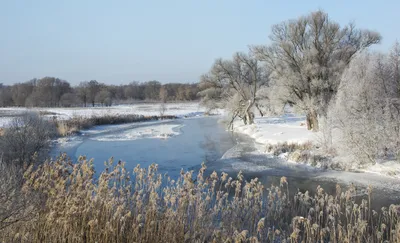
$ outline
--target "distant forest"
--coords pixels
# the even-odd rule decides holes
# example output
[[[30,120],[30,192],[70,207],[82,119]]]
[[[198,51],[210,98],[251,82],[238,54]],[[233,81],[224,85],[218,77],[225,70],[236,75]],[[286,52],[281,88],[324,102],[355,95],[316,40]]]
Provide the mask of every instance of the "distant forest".
[[[77,86],[71,86],[69,82],[55,77],[45,77],[40,79],[33,79],[29,81],[8,86],[0,83],[0,107],[16,106],[21,107],[62,107],[93,106],[110,106],[117,103],[130,103],[136,101],[192,101],[198,99],[197,93],[199,92],[198,84],[180,83],[174,83],[162,84],[158,81],[138,82],[134,82],[124,85],[108,85],[94,80],[82,82]]]

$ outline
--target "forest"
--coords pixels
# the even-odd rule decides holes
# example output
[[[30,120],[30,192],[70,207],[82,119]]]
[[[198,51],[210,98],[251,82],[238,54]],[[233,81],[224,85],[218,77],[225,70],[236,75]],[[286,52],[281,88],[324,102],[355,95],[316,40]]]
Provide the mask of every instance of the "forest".
[[[83,107],[99,105],[104,106],[141,101],[158,101],[161,99],[171,101],[192,101],[198,99],[197,93],[199,91],[197,83],[172,83],[162,84],[158,81],[138,82],[133,82],[123,85],[108,85],[94,80],[81,82],[78,86],[72,86],[68,81],[53,77],[44,77],[39,79],[33,79],[26,82],[9,85],[4,85],[0,83],[0,107],[8,107],[12,106],[25,107]]]

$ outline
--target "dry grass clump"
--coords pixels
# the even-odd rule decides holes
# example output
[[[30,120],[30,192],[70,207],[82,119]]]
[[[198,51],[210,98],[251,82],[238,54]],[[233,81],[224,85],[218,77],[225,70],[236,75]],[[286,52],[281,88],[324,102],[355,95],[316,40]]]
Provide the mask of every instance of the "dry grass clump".
[[[125,168],[122,162],[114,164],[112,159],[105,163],[106,169],[96,178],[92,161],[82,157],[74,164],[63,155],[57,161],[43,163],[38,169],[27,172],[24,190],[39,193],[45,202],[38,213],[31,220],[16,223],[0,232],[0,241],[14,242],[386,242],[400,242],[399,207],[393,205],[388,209],[383,207],[380,213],[370,209],[371,188],[368,188],[368,197],[356,200],[355,189],[351,187],[344,193],[338,185],[336,195],[327,195],[322,188],[318,188],[316,195],[312,196],[307,192],[298,193],[290,199],[287,179],[283,176],[279,184],[266,189],[256,178],[246,182],[240,172],[234,180],[224,173],[219,175],[214,171],[207,179],[203,176],[206,169],[204,163],[197,175],[190,171],[181,171],[180,177],[175,180],[157,173],[157,165],[153,164],[147,169],[137,166],[131,175]]]
[[[332,162],[332,156],[326,154],[321,151],[315,146],[310,142],[300,144],[283,142],[285,143],[271,144],[267,145],[265,152],[271,154],[275,156],[280,156],[284,154],[287,159],[295,162],[307,164],[312,166],[336,169],[341,166]]]
[[[58,120],[55,116],[53,120],[57,127],[58,134],[61,136],[65,136],[77,133],[81,130],[90,128],[94,126],[101,125],[110,125],[140,122],[150,121],[164,119],[175,119],[178,117],[169,115],[159,116],[146,116],[130,114],[119,114],[115,115],[94,115],[90,117],[76,116],[70,119],[66,120]]]
[[[265,152],[267,152],[272,154],[275,156],[277,156],[284,153],[290,153],[294,152],[298,150],[303,151],[307,150],[311,150],[313,147],[312,143],[310,142],[300,144],[294,143],[282,142],[284,143],[272,144],[267,145]]]

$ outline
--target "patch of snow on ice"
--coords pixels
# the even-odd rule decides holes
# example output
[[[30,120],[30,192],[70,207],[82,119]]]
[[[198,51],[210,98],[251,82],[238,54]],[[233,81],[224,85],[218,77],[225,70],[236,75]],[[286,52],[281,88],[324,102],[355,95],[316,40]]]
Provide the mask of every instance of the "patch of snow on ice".
[[[176,124],[161,124],[159,125],[149,126],[143,127],[139,127],[127,130],[120,133],[114,133],[112,134],[99,136],[91,138],[92,140],[103,141],[125,141],[141,139],[148,138],[161,138],[165,139],[171,137],[176,136],[180,134],[179,129],[182,125]]]
[[[269,167],[261,165],[258,165],[251,163],[243,161],[239,162],[236,162],[232,163],[232,169],[238,171],[253,172],[258,172],[270,170],[274,170],[274,168]]]
[[[65,148],[69,148],[74,147],[77,145],[78,145],[83,142],[83,139],[81,137],[77,136],[73,136],[71,137],[65,137],[59,138],[54,142],[57,144],[61,147]]]

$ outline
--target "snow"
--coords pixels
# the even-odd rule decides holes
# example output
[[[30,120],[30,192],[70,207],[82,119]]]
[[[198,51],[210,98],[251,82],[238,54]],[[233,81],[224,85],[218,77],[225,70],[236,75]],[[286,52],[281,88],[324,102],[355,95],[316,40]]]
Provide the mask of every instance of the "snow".
[[[278,117],[259,117],[255,118],[255,123],[251,125],[246,126],[240,121],[236,121],[234,125],[234,131],[245,134],[255,139],[256,143],[275,145],[281,143],[291,143],[302,144],[311,141],[315,141],[317,134],[313,132],[306,129],[305,124],[305,116],[297,116],[293,114],[288,114]]]
[[[12,117],[0,117],[0,128],[3,127],[7,127],[10,122],[12,119]]]
[[[77,136],[71,136],[69,137],[64,137],[58,138],[55,142],[55,144],[57,144],[64,149],[73,148],[82,143],[83,141],[83,139],[81,137]]]
[[[150,125],[142,127],[137,127],[130,129],[126,130],[120,133],[114,133],[106,135],[98,136],[91,138],[92,140],[101,141],[127,141],[148,138],[158,138],[165,139],[171,137],[176,136],[180,134],[179,129],[182,126],[179,124],[168,124]]]
[[[160,115],[160,104],[154,103],[140,103],[142,104],[124,105],[120,105],[108,107],[102,107],[58,108],[20,108],[16,107],[0,108],[0,127],[5,127],[11,119],[25,112],[39,112],[48,117],[56,116],[57,118],[62,120],[66,119],[70,119],[74,117],[85,117],[111,115],[125,115],[132,114],[148,116]],[[206,110],[206,109],[195,102],[190,102],[186,103],[167,103],[164,115],[172,115],[180,117],[187,117],[202,116]]]
[[[287,143],[303,144],[309,142],[317,144],[321,136],[321,133],[317,133],[307,130],[306,125],[305,116],[300,116],[292,114],[287,114],[277,117],[259,117],[255,118],[255,124],[245,126],[242,121],[235,121],[234,126],[234,131],[240,133],[247,135],[255,140],[255,145],[259,153],[263,155],[266,159],[260,162],[254,163],[236,161],[231,158],[240,153],[237,149],[229,152],[223,159],[230,159],[232,165],[235,169],[248,171],[252,172],[257,171],[269,171],[271,166],[278,167],[294,168],[294,165],[299,170],[311,170],[312,165],[299,164],[299,162],[292,161],[288,159],[288,153],[283,153],[272,159],[270,154],[265,153],[265,146]],[[396,161],[382,161],[375,164],[360,169],[355,167],[353,172],[349,171],[338,171],[328,170],[323,172],[316,170],[312,174],[319,174],[318,177],[328,180],[338,180],[343,182],[367,185],[370,183],[377,185],[381,188],[390,185],[400,179],[400,162]],[[400,191],[400,183],[395,189]],[[336,158],[340,160],[344,158]]]
[[[371,165],[365,168],[360,169],[360,171],[373,174],[384,175],[400,179],[400,162],[398,161],[383,161],[375,164],[376,165]]]

